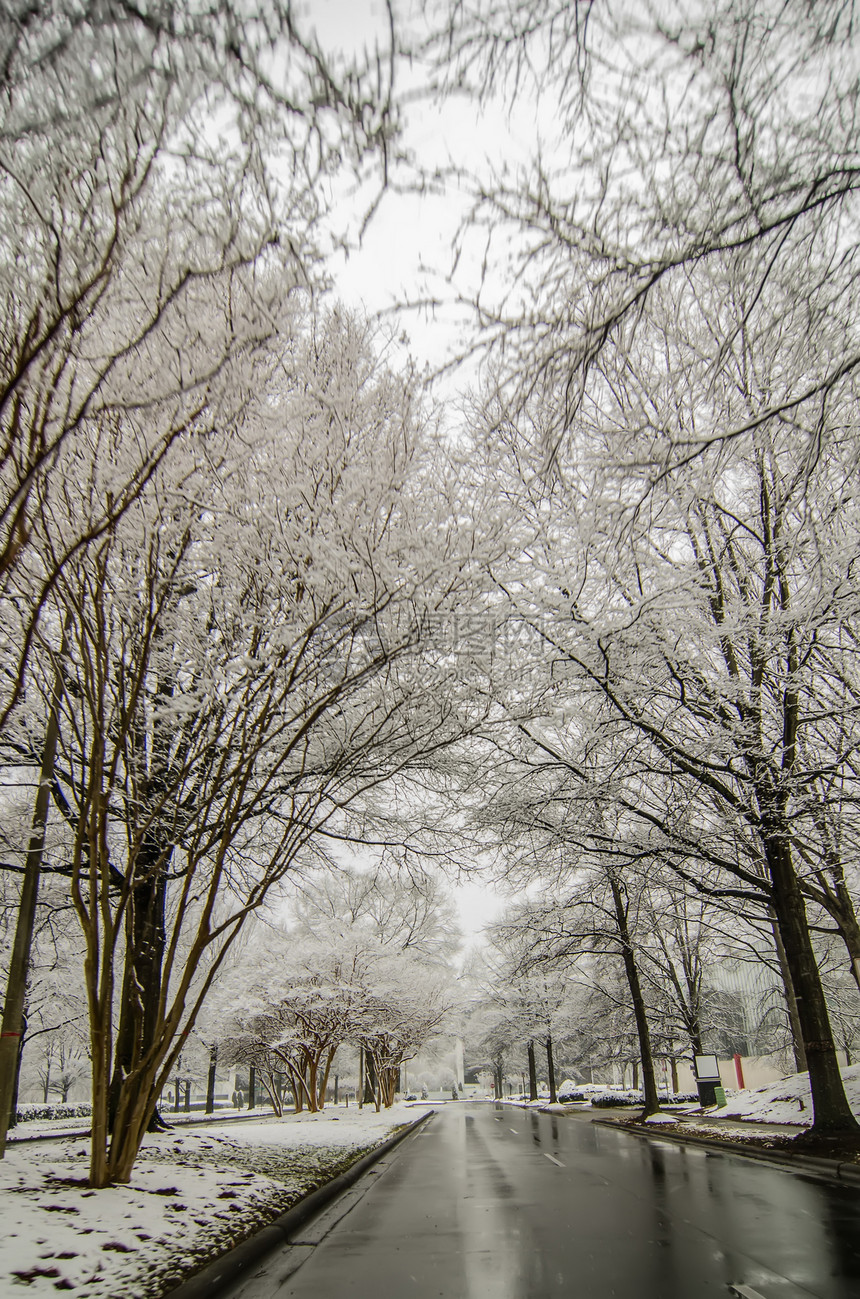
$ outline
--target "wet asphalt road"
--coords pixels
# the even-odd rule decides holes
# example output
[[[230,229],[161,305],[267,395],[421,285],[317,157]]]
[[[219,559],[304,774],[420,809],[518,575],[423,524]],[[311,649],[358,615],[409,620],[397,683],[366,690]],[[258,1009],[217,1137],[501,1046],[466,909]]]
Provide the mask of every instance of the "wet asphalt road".
[[[229,1299],[407,1299],[541,1299],[545,1296],[599,1299],[727,1299],[736,1284],[747,1288],[746,1299],[858,1299],[860,1295],[860,1193],[749,1160],[631,1136],[579,1119],[536,1114],[505,1106],[451,1104],[393,1151],[345,1197],[297,1235],[295,1244],[270,1257],[229,1293]]]

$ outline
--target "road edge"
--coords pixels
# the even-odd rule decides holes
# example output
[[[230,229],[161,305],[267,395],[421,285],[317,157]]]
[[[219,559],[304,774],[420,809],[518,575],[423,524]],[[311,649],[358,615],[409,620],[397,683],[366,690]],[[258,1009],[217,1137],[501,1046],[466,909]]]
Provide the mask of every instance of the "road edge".
[[[438,1111],[432,1110],[413,1121],[358,1160],[345,1171],[302,1198],[277,1218],[237,1245],[230,1247],[178,1286],[162,1294],[161,1299],[214,1299],[221,1290],[271,1251],[289,1242],[289,1237],[322,1209],[351,1186],[380,1159],[431,1118]]]
[[[667,1131],[662,1127],[622,1123],[615,1120],[600,1118],[591,1118],[592,1123],[641,1137],[673,1141],[682,1144],[700,1147],[716,1153],[727,1153],[776,1164],[803,1174],[824,1178],[843,1186],[860,1187],[860,1166],[801,1154],[788,1155],[776,1150],[768,1150],[745,1143],[710,1139],[692,1134]]]

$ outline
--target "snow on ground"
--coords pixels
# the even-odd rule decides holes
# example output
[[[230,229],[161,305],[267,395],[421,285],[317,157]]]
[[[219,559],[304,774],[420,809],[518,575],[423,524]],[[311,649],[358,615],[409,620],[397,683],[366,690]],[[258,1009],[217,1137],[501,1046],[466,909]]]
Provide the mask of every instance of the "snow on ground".
[[[803,1127],[811,1125],[813,1115],[808,1073],[803,1072],[754,1090],[750,1089],[731,1093],[727,1106],[706,1109],[707,1117],[722,1120],[731,1119],[760,1124],[779,1124]],[[860,1119],[860,1065],[841,1068],[842,1076],[848,1100],[856,1116]],[[558,1113],[570,1113],[571,1105],[549,1105],[545,1100],[526,1102],[511,1099],[508,1103],[524,1108],[535,1107]],[[672,1114],[681,1119],[686,1111],[698,1114],[702,1112],[696,1105],[672,1106]],[[670,1123],[676,1121],[674,1117],[660,1115],[649,1119],[649,1123]],[[590,1091],[607,1091],[605,1087],[582,1085],[577,1088],[587,1096]],[[625,1110],[609,1110],[605,1117],[624,1117]],[[705,1129],[698,1124],[694,1130],[704,1134]]]
[[[328,1109],[324,1113],[210,1126],[201,1131],[169,1132],[147,1136],[129,1185],[95,1191],[87,1188],[88,1146],[82,1139],[9,1147],[0,1166],[0,1295],[18,1293],[21,1285],[34,1297],[68,1290],[84,1299],[151,1299],[176,1285],[182,1277],[279,1214],[309,1190],[339,1172],[398,1128],[433,1107],[398,1105],[387,1111]]]
[[[88,1134],[92,1120],[87,1116],[56,1119],[20,1119],[17,1125],[9,1130],[8,1137],[9,1142],[44,1136],[55,1136]],[[208,1122],[211,1117],[201,1110],[188,1112],[180,1111],[175,1113],[166,1108],[161,1111],[164,1120],[175,1127],[190,1123]],[[270,1104],[263,1104],[254,1111],[226,1108],[217,1110],[215,1118],[241,1118],[245,1119],[258,1114],[261,1118],[274,1115]]]
[[[755,1090],[747,1089],[736,1093],[725,1107],[708,1111],[711,1115],[721,1118],[737,1118],[764,1123],[779,1123],[808,1126],[812,1123],[813,1112],[808,1073],[802,1072]],[[848,1101],[856,1116],[860,1119],[860,1065],[841,1068],[842,1076]]]
[[[6,1140],[9,1144],[19,1141],[25,1141],[29,1138],[45,1136],[55,1136],[59,1137],[83,1133],[89,1130],[91,1121],[89,1117],[80,1117],[76,1118],[29,1120],[17,1123],[15,1127],[9,1129]]]
[[[749,1089],[736,1093],[727,1106],[714,1112],[721,1118],[736,1117],[759,1122],[782,1123],[809,1126],[812,1121],[812,1104],[808,1072],[791,1075],[782,1080],[754,1090]],[[851,1066],[842,1069],[842,1075],[848,1101],[856,1115],[860,1118],[860,1066]]]

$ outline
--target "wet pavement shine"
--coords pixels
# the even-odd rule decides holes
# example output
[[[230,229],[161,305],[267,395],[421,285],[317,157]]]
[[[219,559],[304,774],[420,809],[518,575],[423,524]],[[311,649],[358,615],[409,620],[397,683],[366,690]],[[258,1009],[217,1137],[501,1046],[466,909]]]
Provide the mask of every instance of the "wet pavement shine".
[[[743,1299],[858,1299],[860,1295],[860,1193],[774,1166],[661,1140],[640,1138],[581,1120],[488,1104],[451,1103],[397,1148],[340,1201],[297,1234],[294,1244],[270,1256],[228,1292],[230,1299],[407,1299],[542,1299],[551,1295],[578,1299],[713,1299],[740,1294]]]

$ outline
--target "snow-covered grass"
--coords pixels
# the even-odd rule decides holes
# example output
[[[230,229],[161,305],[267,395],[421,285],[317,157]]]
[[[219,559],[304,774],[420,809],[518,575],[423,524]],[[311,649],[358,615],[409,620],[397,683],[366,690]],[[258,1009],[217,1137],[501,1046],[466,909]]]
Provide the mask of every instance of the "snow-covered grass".
[[[765,1123],[782,1123],[809,1127],[812,1122],[812,1104],[808,1073],[802,1072],[757,1089],[747,1089],[736,1093],[726,1107],[707,1111],[711,1115],[721,1118],[737,1118]],[[847,1099],[856,1116],[860,1119],[860,1064],[841,1069]]]
[[[17,1126],[9,1130],[8,1137],[9,1142],[21,1141],[44,1136],[61,1136],[71,1133],[89,1133],[91,1106],[87,1106],[87,1113],[74,1117],[59,1115],[45,1117],[38,1114],[22,1121],[19,1107],[19,1121]],[[248,1118],[257,1115],[261,1118],[274,1115],[271,1106],[267,1103],[258,1106],[255,1111],[241,1110],[234,1108],[219,1109],[214,1116],[207,1115],[204,1111],[174,1112],[168,1109],[162,1111],[165,1121],[173,1126],[213,1121],[219,1119]]]
[[[545,1109],[550,1107],[549,1096],[545,1096],[533,1101],[526,1098],[512,1097],[504,1097],[500,1098],[500,1103],[519,1108],[526,1108]],[[559,1106],[559,1110],[565,1107]]]
[[[381,1113],[354,1109],[212,1127],[203,1130],[148,1135],[129,1185],[96,1191],[87,1188],[88,1148],[84,1141],[61,1140],[48,1146],[11,1146],[0,1164],[0,1295],[19,1293],[19,1285],[35,1296],[70,1291],[85,1299],[152,1299],[173,1287],[184,1276],[282,1212],[309,1190],[334,1176],[397,1129],[433,1107],[397,1106]]]
[[[7,1136],[8,1143],[25,1142],[35,1137],[50,1136],[60,1137],[88,1132],[90,1128],[90,1116],[73,1118],[35,1119],[23,1123],[19,1122],[15,1127],[9,1129]]]
[[[743,1144],[768,1149],[786,1148],[798,1133],[789,1131],[784,1132],[780,1129],[767,1128],[762,1125],[751,1123],[745,1128],[739,1123],[732,1126],[704,1123],[691,1124],[680,1121],[674,1125],[677,1131],[687,1137],[691,1136],[696,1139],[704,1138],[731,1144]]]

